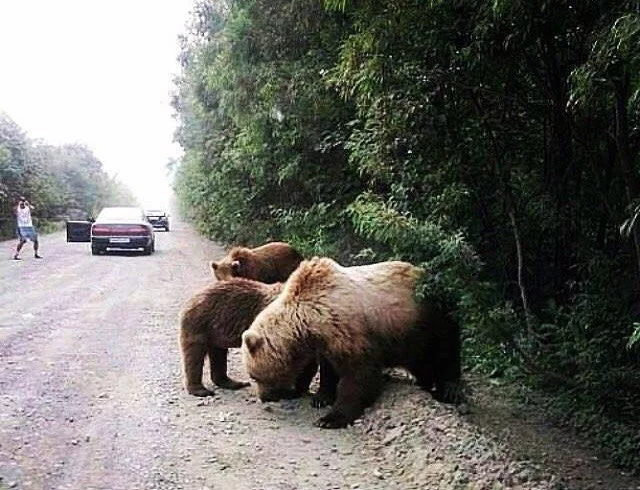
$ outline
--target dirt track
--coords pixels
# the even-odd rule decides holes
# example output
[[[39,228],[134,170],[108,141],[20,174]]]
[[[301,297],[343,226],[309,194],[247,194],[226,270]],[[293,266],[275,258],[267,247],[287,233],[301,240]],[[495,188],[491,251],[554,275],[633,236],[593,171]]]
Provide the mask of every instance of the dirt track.
[[[610,469],[551,429],[540,435],[525,422],[505,418],[505,428],[490,403],[471,406],[468,416],[435,402],[400,374],[393,377],[379,401],[353,428],[328,432],[311,425],[320,412],[310,406],[309,399],[269,404],[258,404],[251,388],[234,392],[218,390],[215,398],[201,399],[189,396],[182,390],[176,319],[181,306],[192,293],[211,280],[206,262],[223,254],[222,248],[197,236],[189,226],[174,220],[171,233],[157,232],[157,252],[152,256],[123,255],[91,256],[88,244],[66,244],[61,233],[42,237],[43,262],[34,260],[28,243],[19,262],[10,260],[15,242],[0,242],[0,489],[194,489],[283,490],[306,489],[528,489],[569,488],[638,489],[640,482]],[[544,447],[548,461],[524,459],[528,447]],[[231,375],[247,380],[236,351],[231,354]],[[575,463],[563,472],[564,460]]]

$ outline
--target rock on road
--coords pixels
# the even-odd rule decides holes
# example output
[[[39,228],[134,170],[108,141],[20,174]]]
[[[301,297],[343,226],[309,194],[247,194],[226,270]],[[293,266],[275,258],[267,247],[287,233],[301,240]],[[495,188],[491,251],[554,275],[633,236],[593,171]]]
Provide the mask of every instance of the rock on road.
[[[207,263],[225,254],[221,247],[197,235],[190,226],[175,219],[171,233],[158,232],[155,255],[114,254],[92,257],[88,244],[67,244],[62,232],[41,237],[43,261],[33,260],[31,244],[25,245],[22,262],[10,260],[16,241],[0,242],[0,488],[80,490],[193,489],[283,490],[306,489],[485,489],[508,488],[531,489],[583,487],[557,486],[560,478],[546,468],[515,457],[508,448],[451,408],[437,403],[400,375],[390,382],[382,397],[353,428],[334,431],[319,430],[311,423],[321,414],[306,399],[268,404],[258,404],[252,387],[236,392],[217,390],[215,397],[200,399],[187,395],[182,388],[178,335],[178,313],[183,304],[194,292],[212,280]],[[230,374],[247,380],[236,350],[230,354]]]

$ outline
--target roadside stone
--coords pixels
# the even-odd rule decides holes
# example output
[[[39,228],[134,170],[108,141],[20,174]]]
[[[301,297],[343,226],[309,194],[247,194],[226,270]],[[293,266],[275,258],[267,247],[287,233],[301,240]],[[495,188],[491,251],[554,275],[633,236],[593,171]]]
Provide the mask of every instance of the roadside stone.
[[[402,425],[390,430],[382,441],[383,446],[384,445],[388,445],[396,439],[401,436],[404,431],[405,427]]]

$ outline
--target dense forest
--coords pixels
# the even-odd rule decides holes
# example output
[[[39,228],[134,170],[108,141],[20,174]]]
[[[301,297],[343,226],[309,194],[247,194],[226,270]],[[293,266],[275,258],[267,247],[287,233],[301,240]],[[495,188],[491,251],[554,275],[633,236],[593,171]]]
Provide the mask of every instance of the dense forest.
[[[307,255],[329,255],[348,265],[398,258],[422,265],[429,271],[422,293],[455,306],[465,331],[465,361],[468,371],[516,381],[545,393],[544,412],[590,436],[620,464],[640,471],[640,226],[640,2],[605,0],[452,0],[286,0],[198,1],[182,41],[181,66],[173,102],[180,124],[176,137],[186,152],[175,168],[175,187],[183,208],[206,235],[225,243],[257,245],[274,238],[289,241]]]
[[[46,230],[53,222],[68,218],[83,219],[96,214],[104,205],[130,204],[135,202],[135,198],[127,188],[115,178],[108,175],[103,168],[102,164],[90,150],[84,146],[76,144],[56,146],[29,139],[26,133],[6,114],[0,112],[0,237],[5,238],[15,236],[15,219],[13,215],[13,209],[19,196],[25,196],[35,207],[33,214],[36,225]]]

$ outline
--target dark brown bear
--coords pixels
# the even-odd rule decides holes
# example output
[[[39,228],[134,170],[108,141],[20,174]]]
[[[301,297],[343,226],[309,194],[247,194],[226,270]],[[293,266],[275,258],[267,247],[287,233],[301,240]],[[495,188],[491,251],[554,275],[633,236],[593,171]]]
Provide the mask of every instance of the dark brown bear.
[[[218,280],[227,280],[233,277],[242,277],[266,283],[284,282],[297,267],[304,258],[289,244],[282,242],[272,242],[253,249],[242,247],[234,247],[222,260],[210,262],[213,273]]]
[[[248,373],[256,383],[260,400],[275,400],[278,392],[291,390],[299,374],[311,360],[321,359],[327,362],[335,379],[325,383],[321,371],[321,388],[315,402],[333,404],[332,409],[316,424],[325,428],[345,427],[359,417],[367,406],[373,403],[381,388],[383,368],[397,366],[405,368],[414,375],[419,385],[432,393],[436,399],[446,400],[448,392],[460,382],[460,332],[457,323],[445,312],[425,302],[416,300],[415,289],[423,270],[404,262],[384,262],[365,266],[343,267],[328,258],[314,258],[301,264],[287,281],[281,294],[257,316],[251,326],[243,335],[242,354]]]
[[[210,396],[214,392],[203,385],[202,380],[205,357],[209,357],[212,382],[219,387],[234,390],[249,386],[247,382],[235,381],[227,376],[227,359],[228,349],[240,347],[242,334],[250,325],[259,312],[275,299],[283,287],[278,283],[270,285],[242,278],[233,278],[227,281],[221,281],[209,285],[192,297],[185,306],[181,314],[180,341],[184,375],[185,388],[191,394],[197,396]],[[294,392],[281,394],[284,397],[302,396],[306,392],[318,366],[313,361],[303,372]]]

